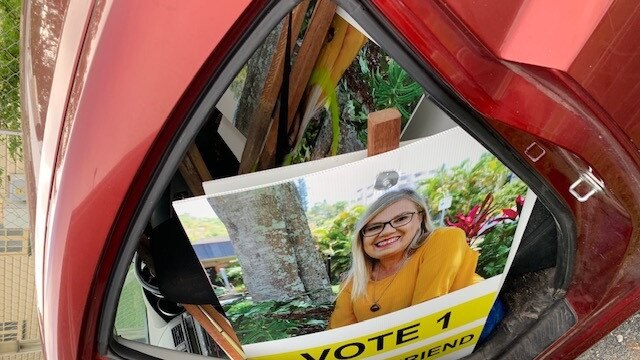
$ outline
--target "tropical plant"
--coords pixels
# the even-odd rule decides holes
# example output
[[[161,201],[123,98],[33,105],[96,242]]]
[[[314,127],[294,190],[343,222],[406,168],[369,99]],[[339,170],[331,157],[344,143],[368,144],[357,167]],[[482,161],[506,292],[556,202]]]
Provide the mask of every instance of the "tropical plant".
[[[348,205],[346,201],[340,201],[329,205],[326,201],[317,203],[310,207],[306,213],[307,218],[312,229],[323,225],[327,222],[332,220],[336,216],[345,210]]]
[[[473,164],[467,159],[458,165],[447,169],[444,165],[435,172],[434,176],[420,182],[418,190],[428,201],[431,211],[437,211],[439,202],[447,196],[451,196],[452,200],[451,205],[445,212],[445,217],[453,218],[460,213],[467,214],[474,205],[482,203],[487,193],[493,193],[493,204],[498,208],[508,208],[512,206],[515,197],[526,192],[527,186],[512,174],[510,170],[491,154],[487,153],[481,156],[477,163]]]
[[[356,205],[338,214],[333,218],[325,222],[323,225],[312,230],[313,235],[318,243],[320,249],[326,257],[330,257],[330,277],[332,284],[339,283],[343,274],[347,272],[350,266],[351,256],[351,241],[356,224],[361,215],[364,211],[365,207],[360,205]]]
[[[491,224],[493,220],[489,218],[493,209],[491,205],[493,201],[493,197],[491,193],[488,193],[481,205],[474,205],[467,215],[461,213],[456,215],[456,221],[452,221],[447,217],[445,221],[447,225],[457,227],[463,230],[466,234],[467,242],[471,245],[476,237],[482,235],[487,232],[492,228]]]
[[[358,139],[361,143],[366,145],[368,140],[367,137],[367,127],[368,115],[370,111],[366,104],[363,104],[353,95],[348,83],[344,77],[339,83],[338,92],[339,101],[342,103],[342,120],[346,121],[354,128],[358,135]]]
[[[488,193],[480,205],[476,205],[470,210],[468,214],[456,214],[456,221],[452,221],[447,217],[445,221],[447,225],[457,227],[464,231],[467,237],[467,241],[471,246],[476,238],[484,235],[492,231],[497,225],[506,220],[516,220],[521,210],[524,200],[519,194],[515,199],[516,209],[508,208],[502,209],[500,215],[497,214],[497,206],[493,205],[494,200],[493,193]]]
[[[318,306],[303,301],[295,300],[286,302],[278,301],[268,301],[256,303],[249,299],[243,299],[224,306],[225,312],[240,339],[241,343],[246,344],[281,339],[321,331],[326,328],[328,319],[332,310],[331,303]]]
[[[491,192],[485,198],[482,204],[474,206],[468,215],[458,215],[458,222],[452,222],[447,219],[447,224],[451,226],[455,226],[464,230],[467,236],[467,241],[471,246],[479,239],[477,247],[480,253],[476,270],[478,274],[485,278],[489,278],[503,272],[513,239],[518,222],[518,219],[524,203],[524,199],[520,194],[515,197],[515,208],[504,208],[500,212],[496,212],[496,207],[492,205],[493,199]]]
[[[225,272],[227,276],[228,281],[235,287],[243,287],[244,283],[242,275],[242,269],[237,259],[230,261],[229,265],[225,268]]]
[[[403,120],[403,125],[410,117],[412,111],[423,94],[423,90],[418,83],[414,82],[409,76],[403,68],[392,59],[387,57],[387,66],[386,73],[379,68],[371,75],[372,84],[371,88],[375,103],[377,109],[383,109],[392,107],[396,107],[400,112]]]
[[[503,222],[496,226],[492,231],[485,235],[483,240],[479,245],[480,254],[476,271],[479,275],[485,278],[490,278],[503,272],[517,226],[517,222],[511,222],[507,223]]]
[[[518,202],[523,202],[522,195],[526,194],[528,188],[525,183],[518,179],[514,175],[510,174],[507,177],[507,182],[492,194],[494,194],[494,205],[498,208],[509,208],[513,206],[514,199]],[[518,203],[516,205],[521,207],[522,203],[518,204]]]

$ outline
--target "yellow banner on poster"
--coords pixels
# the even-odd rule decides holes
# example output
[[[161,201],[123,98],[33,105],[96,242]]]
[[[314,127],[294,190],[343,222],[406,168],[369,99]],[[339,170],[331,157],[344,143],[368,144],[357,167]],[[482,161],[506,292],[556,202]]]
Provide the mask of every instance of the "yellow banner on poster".
[[[487,316],[496,296],[496,293],[490,293],[449,308],[416,319],[412,321],[377,332],[330,344],[287,352],[264,356],[250,357],[254,360],[283,360],[288,359],[311,360],[349,359],[365,358],[382,354],[388,351],[426,340],[436,335],[447,332]],[[468,346],[474,344],[477,340],[477,335],[464,339],[456,343],[459,348],[463,345]],[[452,338],[441,341],[456,340]]]
[[[484,326],[478,326],[474,328],[457,334],[442,340],[431,343],[426,346],[407,352],[397,356],[390,357],[389,360],[433,360],[453,353],[469,347],[476,344]]]

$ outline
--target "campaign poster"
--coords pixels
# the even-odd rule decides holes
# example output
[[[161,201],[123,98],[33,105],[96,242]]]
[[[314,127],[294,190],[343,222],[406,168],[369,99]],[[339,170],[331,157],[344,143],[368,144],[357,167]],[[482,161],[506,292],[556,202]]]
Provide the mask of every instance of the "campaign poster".
[[[405,145],[396,150],[371,157],[352,153],[330,160],[298,165],[204,183],[207,195],[178,201],[173,204],[203,266],[210,272],[218,296],[248,359],[418,359],[457,358],[469,354],[494,325],[486,322],[516,251],[536,197],[521,180],[461,129],[455,128]]]

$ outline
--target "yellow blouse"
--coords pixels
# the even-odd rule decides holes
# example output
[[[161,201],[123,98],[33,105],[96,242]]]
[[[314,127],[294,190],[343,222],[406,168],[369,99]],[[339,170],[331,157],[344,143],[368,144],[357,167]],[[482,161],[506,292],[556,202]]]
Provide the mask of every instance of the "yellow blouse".
[[[389,276],[378,281],[370,280],[367,286],[367,295],[352,302],[351,297],[351,282],[343,283],[344,288],[337,297],[335,308],[329,322],[329,328],[336,328],[359,322],[396,311],[437,297],[479,282],[483,280],[475,271],[479,254],[466,243],[466,236],[463,230],[455,227],[447,227],[434,230],[429,236],[425,242],[407,261],[395,276]],[[375,301],[381,309],[373,313],[370,309]]]

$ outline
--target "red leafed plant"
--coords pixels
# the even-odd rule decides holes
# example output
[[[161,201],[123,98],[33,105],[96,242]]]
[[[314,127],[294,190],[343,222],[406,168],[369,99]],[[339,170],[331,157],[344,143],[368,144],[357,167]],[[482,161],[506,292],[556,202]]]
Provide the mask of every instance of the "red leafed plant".
[[[481,205],[475,205],[466,215],[461,213],[454,216],[458,221],[450,221],[448,217],[444,220],[448,226],[454,226],[460,228],[466,233],[467,239],[467,243],[471,246],[477,237],[484,235],[491,231],[501,222],[505,220],[516,220],[520,213],[525,199],[520,194],[515,198],[516,209],[507,208],[502,210],[501,216],[492,218],[491,216],[496,209],[492,205],[494,198],[492,193],[488,193]]]

